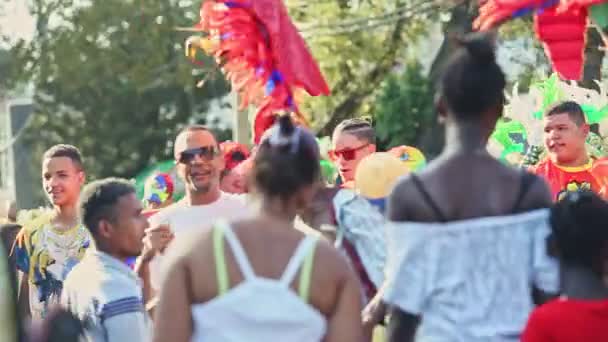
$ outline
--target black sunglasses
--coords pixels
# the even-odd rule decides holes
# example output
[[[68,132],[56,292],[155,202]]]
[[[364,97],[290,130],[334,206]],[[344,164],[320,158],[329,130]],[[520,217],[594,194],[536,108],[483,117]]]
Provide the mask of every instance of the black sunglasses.
[[[189,164],[194,160],[196,156],[198,156],[205,160],[210,161],[214,159],[219,153],[218,147],[212,146],[205,146],[203,147],[195,148],[186,150],[180,153],[179,157],[178,162],[184,164]]]

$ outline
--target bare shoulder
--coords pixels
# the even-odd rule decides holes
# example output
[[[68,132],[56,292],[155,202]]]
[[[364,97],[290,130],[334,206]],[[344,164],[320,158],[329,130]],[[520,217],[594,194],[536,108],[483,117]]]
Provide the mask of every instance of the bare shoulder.
[[[537,174],[535,170],[508,167],[503,173],[505,176],[503,185],[509,189],[513,183],[514,196],[518,196],[520,211],[527,211],[551,207],[552,202],[551,195],[548,184],[543,177]]]
[[[545,208],[549,208],[553,202],[551,198],[551,192],[547,183],[543,178],[534,175],[533,179],[527,194],[523,199],[523,207],[529,210],[540,209]]]
[[[411,173],[401,178],[397,183],[391,192],[388,198],[387,209],[387,215],[390,220],[397,221],[404,221],[408,219],[408,211],[410,212],[416,209],[421,202],[419,197],[419,193],[416,188],[414,177]]]
[[[331,275],[336,280],[341,283],[347,280],[350,272],[353,272],[349,263],[344,256],[325,239],[319,238],[317,242],[316,254],[315,258],[317,264],[323,264],[322,270],[325,275]]]
[[[527,177],[530,177],[529,186],[526,193],[523,195],[522,202],[522,209],[531,210],[546,208],[550,207],[552,204],[552,196],[549,188],[547,183],[544,178],[533,174],[531,174]]]

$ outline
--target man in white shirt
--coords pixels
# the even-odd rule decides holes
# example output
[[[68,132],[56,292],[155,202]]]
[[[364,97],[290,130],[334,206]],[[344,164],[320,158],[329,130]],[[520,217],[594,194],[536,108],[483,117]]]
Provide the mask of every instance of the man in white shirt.
[[[136,195],[134,187],[127,180],[113,179],[106,179],[93,182],[86,186],[81,197],[80,209],[83,222],[92,235],[96,248],[89,250],[79,264],[74,267],[65,280],[61,301],[63,305],[85,323],[87,341],[94,342],[133,341],[147,341],[151,338],[150,321],[144,307],[144,299],[139,276],[124,263],[126,259],[141,254],[143,247],[143,239],[148,222],[142,211],[142,206]]]
[[[174,144],[174,155],[178,175],[185,184],[185,197],[180,201],[164,209],[150,217],[150,223],[153,228],[148,231],[146,237],[147,245],[160,252],[167,247],[173,236],[179,237],[185,233],[209,228],[216,221],[221,218],[231,220],[242,218],[250,213],[245,201],[245,196],[225,193],[220,190],[220,176],[225,167],[224,160],[219,148],[219,144],[210,130],[203,125],[192,125],[183,129],[178,135]],[[159,290],[163,272],[163,257],[158,253],[150,262],[149,273],[152,287],[154,291]],[[146,265],[138,272],[146,279]]]

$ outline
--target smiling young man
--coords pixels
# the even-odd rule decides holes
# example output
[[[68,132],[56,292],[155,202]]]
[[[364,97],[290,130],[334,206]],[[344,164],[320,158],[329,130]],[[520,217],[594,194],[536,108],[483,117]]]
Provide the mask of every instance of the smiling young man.
[[[531,169],[534,173],[545,178],[549,185],[552,193],[553,199],[557,201],[562,199],[568,191],[591,190],[597,193],[605,192],[605,181],[598,171],[606,163],[606,159],[595,159],[589,155],[586,149],[586,140],[589,133],[589,126],[586,122],[582,108],[576,102],[568,101],[554,106],[547,111],[544,118],[544,143],[547,154],[547,158]]]
[[[150,337],[150,321],[144,309],[144,298],[139,277],[124,263],[125,259],[140,255],[143,249],[143,239],[148,222],[143,213],[142,203],[137,198],[135,188],[126,180],[110,178],[93,182],[86,186],[81,197],[80,211],[83,221],[95,242],[96,249],[88,251],[80,263],[74,267],[66,279],[61,301],[64,306],[85,323],[87,340],[93,342],[132,341],[148,341]]]
[[[44,153],[42,164],[42,181],[44,190],[53,206],[51,210],[44,210],[24,224],[16,239],[15,254],[16,265],[21,274],[19,297],[19,305],[24,316],[31,314],[33,319],[43,319],[50,303],[57,302],[61,293],[64,279],[73,267],[81,260],[90,244],[90,236],[87,230],[81,223],[78,216],[77,207],[80,191],[85,179],[81,154],[76,147],[69,145],[55,145]]]
[[[375,138],[375,131],[369,122],[356,118],[343,121],[333,130],[332,141],[333,148],[329,153],[331,159],[338,169],[339,174],[339,178],[338,182],[345,187],[352,187],[357,166],[362,159],[376,151]]]
[[[149,243],[155,245],[159,252],[165,248],[172,239],[166,236],[178,236],[190,231],[201,230],[208,227],[219,218],[230,219],[237,219],[249,213],[245,201],[245,196],[229,194],[221,191],[220,186],[220,180],[221,174],[225,167],[224,157],[220,151],[218,142],[210,130],[203,125],[194,125],[184,128],[178,135],[174,144],[174,153],[178,175],[185,184],[185,197],[180,201],[162,210],[150,218],[151,226],[157,227],[148,231],[146,239],[150,241],[161,241],[160,245],[156,243]],[[156,256],[150,263],[150,273],[152,289],[157,290],[160,286],[160,282],[162,278],[162,258]]]

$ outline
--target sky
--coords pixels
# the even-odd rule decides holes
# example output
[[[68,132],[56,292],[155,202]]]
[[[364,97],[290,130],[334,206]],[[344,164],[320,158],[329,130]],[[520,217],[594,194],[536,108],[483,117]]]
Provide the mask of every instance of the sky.
[[[2,3],[3,9],[0,13],[0,32],[9,36],[13,42],[14,41],[20,38],[30,38],[33,33],[35,24],[33,19],[29,14],[26,4],[26,1],[22,0],[3,0]]]

